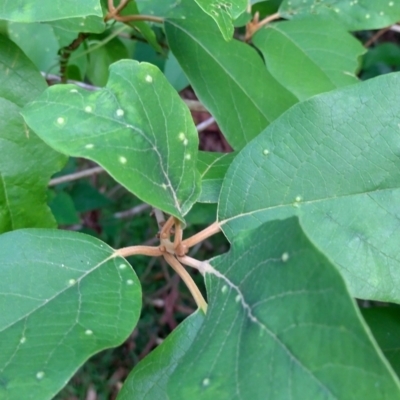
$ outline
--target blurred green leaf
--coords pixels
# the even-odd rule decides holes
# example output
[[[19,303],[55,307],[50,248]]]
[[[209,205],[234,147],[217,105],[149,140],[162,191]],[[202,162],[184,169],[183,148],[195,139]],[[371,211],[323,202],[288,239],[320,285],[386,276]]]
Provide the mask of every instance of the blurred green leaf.
[[[314,18],[309,18],[296,21],[289,21],[270,24],[265,28],[258,31],[253,38],[253,43],[261,50],[268,70],[278,82],[293,93],[301,100],[305,100],[313,95],[358,82],[356,75],[359,67],[359,58],[366,51],[359,41],[344,30],[343,26],[333,21],[325,21]]]
[[[78,224],[80,221],[77,214],[74,203],[71,197],[68,193],[62,191],[58,193],[51,191],[49,202],[49,206],[59,226],[60,225],[67,225]]]
[[[60,169],[65,161],[65,156],[55,152],[44,143],[31,131],[27,128],[20,114],[20,106],[31,100],[45,89],[46,83],[32,63],[13,42],[0,35],[0,146],[1,150],[0,167],[0,233],[26,227],[55,227],[55,221],[47,205],[46,188],[51,175]]]
[[[87,182],[79,182],[74,184],[70,193],[75,207],[78,212],[85,212],[94,210],[102,208],[107,206],[111,204],[111,201],[94,187]]]
[[[87,0],[77,3],[76,0],[42,0],[39,7],[36,0],[16,0],[12,2],[7,1],[0,3],[0,19],[23,23],[38,22],[56,21],[57,25],[67,30],[79,31],[98,32],[104,29],[104,24],[101,6],[99,0]]]
[[[390,306],[384,307],[363,308],[361,309],[363,317],[364,317],[384,355],[389,362],[396,373],[400,377],[400,307]]]
[[[175,56],[170,52],[164,68],[164,73],[166,77],[170,83],[178,92],[190,85],[189,82],[184,72],[178,62]]]
[[[391,25],[400,20],[400,4],[398,1],[380,0],[306,0],[283,0],[278,12],[282,17],[288,19],[301,19],[311,15],[338,21],[351,31],[383,28]]]

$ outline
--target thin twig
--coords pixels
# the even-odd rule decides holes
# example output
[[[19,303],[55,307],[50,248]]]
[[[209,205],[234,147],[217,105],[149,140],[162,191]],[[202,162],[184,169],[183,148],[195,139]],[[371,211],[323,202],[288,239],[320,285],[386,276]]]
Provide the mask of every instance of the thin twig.
[[[221,231],[221,228],[219,222],[215,222],[203,230],[192,236],[182,241],[182,245],[187,247],[188,248],[189,248],[204,240],[213,235]]]
[[[196,128],[198,132],[202,132],[203,131],[213,124],[215,121],[214,117],[210,117],[197,125]]]
[[[138,215],[151,208],[150,204],[142,203],[130,209],[124,211],[118,212],[113,214],[113,217],[119,219],[129,218]]]
[[[90,176],[98,174],[104,172],[103,168],[99,166],[95,167],[80,171],[70,174],[58,177],[51,179],[48,185],[50,187],[63,183],[69,182]]]
[[[207,304],[205,300],[197,286],[190,275],[186,270],[175,257],[169,254],[164,254],[164,258],[167,262],[176,272],[182,279],[188,288],[192,295],[198,307],[206,314],[207,308]]]
[[[374,43],[385,33],[391,29],[391,27],[387,27],[385,28],[384,28],[375,33],[364,45],[365,48],[367,48],[371,46]]]
[[[175,227],[174,240],[174,247],[175,249],[181,244],[182,240],[183,231],[181,225],[180,221],[178,219],[174,218]]]
[[[160,238],[163,239],[169,239],[171,232],[170,232],[175,223],[175,220],[173,216],[170,216],[163,226],[160,232]]]
[[[126,257],[136,255],[143,255],[155,257],[163,255],[162,251],[157,247],[148,246],[144,246],[138,245],[140,246],[132,246],[121,248],[115,251],[115,254],[120,256],[122,257]]]

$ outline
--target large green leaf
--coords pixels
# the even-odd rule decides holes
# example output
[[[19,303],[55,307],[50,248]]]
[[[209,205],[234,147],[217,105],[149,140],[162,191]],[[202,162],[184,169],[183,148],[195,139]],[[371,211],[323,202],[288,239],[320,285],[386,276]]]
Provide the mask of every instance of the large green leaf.
[[[236,157],[226,175],[221,191],[219,207],[219,220],[224,222],[223,229],[230,237],[243,229],[248,229],[268,220],[298,215],[302,226],[311,239],[340,268],[355,297],[400,302],[400,256],[398,251],[400,210],[399,206],[400,194],[400,130],[399,126],[400,104],[397,99],[400,88],[400,74],[390,74],[318,96],[293,107],[253,141]]]
[[[95,161],[105,168],[115,179],[144,201],[170,214],[182,219],[196,200],[200,191],[200,178],[196,168],[198,135],[189,111],[187,107],[159,70],[150,64],[126,60],[113,64],[110,68],[110,76],[106,88],[95,92],[89,92],[71,85],[53,86],[23,110],[23,115],[27,122],[43,140],[59,151],[72,156],[84,157]]]
[[[37,96],[45,89],[46,83],[34,66],[14,43],[0,35],[0,146],[1,150],[0,165],[0,233],[11,230],[27,227],[54,227],[56,223],[47,205],[46,187],[52,174],[60,170],[65,161],[65,156],[57,153],[40,140],[33,132],[27,129],[20,114],[20,107]]]
[[[232,38],[234,31],[233,20],[243,13],[246,9],[248,4],[248,0],[232,0],[228,1],[218,0],[195,0],[202,10],[210,16],[215,21],[221,32],[225,40],[229,40]]]
[[[169,335],[164,342],[153,351],[135,367],[126,380],[118,396],[117,400],[146,400],[168,400],[167,390],[167,386],[169,378],[175,369],[178,362],[188,350],[196,336],[198,331],[204,320],[204,314],[199,310],[187,318]]]
[[[254,230],[237,235],[232,242],[230,252],[213,260],[211,264],[203,263],[202,268],[206,278],[209,306],[206,317],[191,347],[179,361],[168,386],[169,398],[176,400],[183,399],[275,399],[400,399],[400,387],[397,379],[367,330],[354,303],[347,292],[345,284],[336,269],[307,239],[300,228],[297,220],[293,218],[285,221],[275,221],[265,224]]]
[[[284,18],[292,19],[318,15],[325,19],[331,19],[336,20],[343,24],[350,31],[360,30],[377,29],[389,26],[400,20],[400,3],[395,0],[293,0],[284,0],[279,10],[279,14]]]
[[[117,257],[112,249],[98,239],[74,232],[51,230],[30,229],[6,233],[0,236],[1,267],[0,294],[1,313],[0,318],[0,398],[10,400],[33,399],[51,399],[68,381],[77,368],[96,352],[120,344],[132,331],[138,319],[141,307],[141,293],[140,284],[133,270],[123,258]]]
[[[104,29],[102,10],[99,0],[87,0],[83,1],[71,0],[42,0],[39,6],[36,0],[17,0],[13,1],[3,1],[0,5],[0,19],[18,22],[34,22],[57,21],[60,27],[69,30],[77,31],[100,32]]]
[[[165,29],[171,49],[188,77],[200,100],[216,119],[219,126],[229,142],[236,150],[241,148],[264,129],[269,123],[298,100],[276,81],[265,68],[265,66],[256,51],[249,46],[236,40],[226,42],[221,36],[213,20],[200,10],[196,4],[186,3],[184,9],[187,19],[170,19],[165,22]]]
[[[210,203],[217,203],[218,201],[223,179],[229,166],[236,155],[236,153],[227,153],[207,152],[199,152],[197,167],[201,175],[201,194],[197,202]]]
[[[264,29],[259,30],[253,37],[254,44],[261,50],[269,72],[286,88],[296,95],[301,101],[317,94],[358,82],[356,75],[359,64],[358,58],[366,51],[359,41],[344,30],[343,26],[333,21],[325,21],[315,18],[309,18],[301,20],[281,22],[269,25]]]
[[[381,307],[365,308],[361,309],[362,314],[369,326],[376,340],[383,352],[385,356],[399,377],[400,375],[400,307],[386,306]]]

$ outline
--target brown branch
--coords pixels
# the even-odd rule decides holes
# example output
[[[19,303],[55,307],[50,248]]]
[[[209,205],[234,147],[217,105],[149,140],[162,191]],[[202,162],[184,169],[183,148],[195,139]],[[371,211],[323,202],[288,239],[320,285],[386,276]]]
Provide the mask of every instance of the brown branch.
[[[391,26],[384,28],[375,33],[364,45],[365,48],[367,48],[371,46],[373,44],[385,33],[391,29]]]
[[[214,222],[213,224],[209,226],[205,229],[190,237],[182,241],[182,245],[187,247],[188,248],[189,248],[204,240],[213,235],[221,231],[221,228],[219,223],[218,222]]]
[[[157,247],[138,245],[140,246],[131,246],[123,248],[121,248],[115,251],[115,254],[120,256],[122,257],[126,257],[134,255],[143,255],[155,257],[163,255],[163,252]]]
[[[66,84],[67,80],[67,71],[68,61],[73,51],[74,51],[80,46],[82,42],[88,38],[89,34],[90,33],[83,33],[81,32],[76,39],[73,40],[69,45],[64,47],[59,50],[60,58],[60,70],[61,82]]]
[[[259,21],[259,14],[257,11],[254,16],[253,20],[249,22],[246,26],[246,28],[245,41],[249,41],[254,34],[258,30],[269,23],[282,17],[280,15],[279,13],[275,13],[266,17],[263,20]]]
[[[205,300],[200,291],[195,283],[192,278],[186,270],[175,257],[169,254],[164,254],[164,258],[167,262],[176,272],[182,279],[188,288],[192,295],[198,307],[206,314],[207,308],[207,304]]]

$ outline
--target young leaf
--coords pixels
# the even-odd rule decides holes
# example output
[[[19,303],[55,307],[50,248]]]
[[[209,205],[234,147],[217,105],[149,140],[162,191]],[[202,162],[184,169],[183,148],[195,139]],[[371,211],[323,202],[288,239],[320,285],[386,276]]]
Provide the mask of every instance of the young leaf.
[[[56,223],[47,205],[46,188],[51,175],[60,170],[65,162],[65,156],[55,152],[39,139],[33,132],[28,130],[20,114],[20,107],[43,91],[46,86],[45,82],[31,62],[13,42],[0,35],[0,146],[1,150],[0,165],[0,233],[26,227],[55,227]]]
[[[196,168],[198,135],[189,111],[174,89],[169,84],[164,75],[155,67],[149,64],[126,60],[113,64],[110,68],[110,77],[106,87],[96,92],[89,92],[71,85],[54,86],[25,108],[22,114],[28,123],[42,139],[59,151],[72,156],[84,157],[95,161],[105,168],[115,179],[144,201],[181,219],[189,210],[198,197],[200,190],[200,178]]]
[[[228,153],[206,152],[199,152],[197,167],[201,175],[201,194],[197,202],[208,203],[217,203],[222,185],[223,179],[229,166],[236,155],[236,153]]]
[[[3,1],[0,5],[0,19],[17,22],[23,22],[27,23],[36,22],[56,21],[57,25],[67,30],[91,32],[99,33],[104,27],[101,5],[99,0],[87,0],[77,3],[76,0],[42,0],[39,8],[36,0],[18,0],[14,1]]]
[[[292,219],[267,223],[252,231],[243,232],[234,238],[230,252],[213,260],[211,264],[203,263],[202,267],[206,278],[209,306],[205,319],[191,347],[179,361],[168,385],[169,398],[176,400],[183,399],[289,399],[293,398],[312,399],[400,399],[400,385],[395,375],[375,344],[346,288],[341,276],[328,260],[311,244],[300,229],[297,219]]]
[[[175,369],[178,362],[189,349],[199,330],[204,320],[204,314],[198,310],[183,321],[165,340],[165,341],[154,350],[137,365],[129,375],[118,395],[117,400],[130,400],[134,398],[136,400],[168,400],[167,389],[168,380]]]
[[[239,150],[259,133],[273,120],[298,100],[277,82],[266,69],[261,59],[255,50],[245,44],[235,40],[227,42],[222,38],[212,19],[200,11],[196,4],[187,3],[185,7],[186,19],[170,19],[165,21],[165,28],[170,47],[188,77],[200,100],[216,119],[220,128],[233,148]]]
[[[0,236],[0,252],[2,256],[0,288],[1,313],[0,318],[0,398],[15,399],[51,399],[64,386],[75,371],[91,356],[99,351],[122,343],[132,331],[138,319],[141,307],[141,293],[140,284],[133,270],[123,258],[117,257],[111,248],[96,238],[74,232],[50,230],[29,229],[6,233]]]
[[[384,28],[397,22],[400,18],[400,3],[395,0],[322,0],[317,1],[313,0],[284,0],[280,6],[279,13],[283,18],[292,19],[299,19],[310,16],[320,16],[324,19],[330,19],[338,21],[351,31]]]
[[[221,192],[219,206],[219,220],[223,222],[223,229],[230,237],[244,229],[255,227],[268,220],[298,215],[302,226],[312,241],[339,267],[355,297],[400,302],[400,256],[398,251],[400,210],[398,199],[400,195],[399,142],[399,124],[400,104],[397,100],[400,89],[400,74],[389,74],[368,81],[314,97],[293,107],[255,139],[235,158],[225,177]]]
[[[253,37],[253,43],[261,50],[269,72],[286,88],[296,95],[301,101],[317,94],[358,82],[356,74],[359,64],[358,59],[366,51],[359,41],[344,30],[343,26],[333,21],[326,21],[315,18],[308,18],[296,21],[282,22],[268,25],[266,29],[259,30]]]
[[[233,20],[234,20],[245,11],[248,4],[248,0],[233,0],[229,1],[209,0],[195,0],[202,10],[210,16],[215,22],[219,28],[225,40],[228,41],[232,38],[234,31]]]

